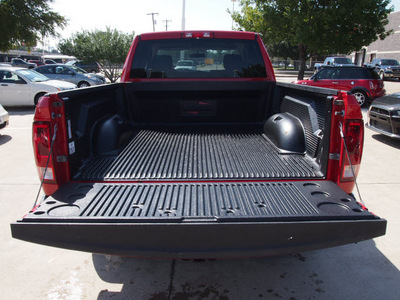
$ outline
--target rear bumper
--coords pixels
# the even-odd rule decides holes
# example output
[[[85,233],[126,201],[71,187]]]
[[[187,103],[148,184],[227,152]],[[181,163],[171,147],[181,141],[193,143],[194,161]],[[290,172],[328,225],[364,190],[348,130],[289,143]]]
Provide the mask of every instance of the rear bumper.
[[[386,95],[386,90],[384,89],[380,90],[382,91],[376,92],[374,91],[370,92],[371,100],[374,100],[378,98],[382,97]]]
[[[208,222],[172,224],[165,223],[145,224],[141,223],[133,224],[83,223],[79,224],[53,223],[15,223],[11,225],[13,237],[36,243],[69,249],[90,252],[126,256],[162,258],[220,258],[266,256],[288,254],[342,245],[361,241],[384,235],[386,228],[386,221],[382,219],[351,221],[287,222],[227,223],[217,224]]]

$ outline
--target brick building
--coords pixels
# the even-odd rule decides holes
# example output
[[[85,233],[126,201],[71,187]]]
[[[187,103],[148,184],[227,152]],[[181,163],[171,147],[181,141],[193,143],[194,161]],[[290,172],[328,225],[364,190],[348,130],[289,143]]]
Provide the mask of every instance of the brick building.
[[[383,40],[378,40],[365,47],[359,51],[355,52],[351,54],[351,59],[358,65],[362,65],[370,62],[375,58],[388,58],[395,59],[400,61],[400,11],[389,14],[388,19],[389,23],[385,29],[389,30],[393,29],[394,33]]]

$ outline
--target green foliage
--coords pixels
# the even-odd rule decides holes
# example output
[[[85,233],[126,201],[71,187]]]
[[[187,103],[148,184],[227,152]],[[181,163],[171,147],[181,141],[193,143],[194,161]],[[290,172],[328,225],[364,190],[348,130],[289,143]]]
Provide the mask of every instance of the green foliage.
[[[129,34],[125,34],[115,29],[113,30],[107,27],[106,31],[99,30],[78,32],[68,39],[64,39],[59,43],[58,48],[63,54],[72,55],[83,61],[90,62],[96,61],[104,71],[105,75],[111,82],[115,82],[119,76],[120,67],[124,62],[134,37],[134,33]]]
[[[240,0],[241,12],[231,13],[232,17],[241,29],[258,32],[262,34],[264,42],[268,45],[277,45],[283,42],[293,46],[298,46],[299,56],[301,61],[299,77],[303,78],[305,61],[310,55],[324,55],[334,53],[349,53],[360,49],[378,39],[383,39],[391,33],[385,30],[388,20],[387,16],[393,9],[388,7],[390,0],[359,0],[355,1],[341,0]]]
[[[52,36],[57,36],[56,30],[57,26],[63,28],[67,22],[63,16],[51,11],[48,3],[54,0],[0,0],[0,51],[6,51],[18,46],[25,45],[29,48],[35,46],[37,42],[43,35]]]

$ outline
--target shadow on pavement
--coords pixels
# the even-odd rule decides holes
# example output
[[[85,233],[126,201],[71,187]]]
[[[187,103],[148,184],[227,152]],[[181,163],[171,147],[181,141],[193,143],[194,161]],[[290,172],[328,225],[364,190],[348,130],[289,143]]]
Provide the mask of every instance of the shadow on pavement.
[[[375,134],[371,136],[373,137],[373,139],[380,142],[397,149],[400,149],[400,141],[399,139],[391,138],[385,135],[381,134]]]
[[[0,146],[5,144],[11,141],[12,139],[12,137],[8,135],[2,135],[0,132]]]
[[[376,247],[373,240],[360,243],[322,250],[277,257],[257,258],[253,259],[188,261],[176,260],[151,260],[93,255],[93,263],[98,274],[103,281],[123,284],[122,290],[118,292],[112,292],[105,290],[99,292],[98,300],[111,299],[173,299],[177,300],[192,299],[291,299],[400,299],[400,272]]]
[[[10,116],[22,116],[29,115],[34,113],[35,107],[31,106],[20,106],[22,107],[16,106],[18,107],[5,107],[5,108],[8,112]]]

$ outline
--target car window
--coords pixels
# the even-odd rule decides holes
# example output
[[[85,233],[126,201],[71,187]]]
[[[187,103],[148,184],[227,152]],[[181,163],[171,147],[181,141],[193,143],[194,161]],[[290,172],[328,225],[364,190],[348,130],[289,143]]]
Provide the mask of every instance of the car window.
[[[0,82],[7,83],[15,83],[16,81],[23,80],[17,74],[11,71],[0,71]]]
[[[33,70],[25,69],[27,70],[19,70],[15,72],[19,75],[21,75],[29,79],[30,81],[35,82],[40,82],[49,80],[49,78]]]
[[[318,79],[316,80],[329,79],[337,79],[339,78],[339,74],[340,70],[339,69],[331,68],[324,68],[316,74],[314,78]]]
[[[340,79],[367,79],[365,72],[361,72],[363,71],[359,69],[345,69],[341,74]]]
[[[342,71],[340,75],[340,79],[355,79],[353,80],[362,79],[379,79],[379,75],[374,70],[366,68],[351,68],[347,69],[342,69]]]
[[[381,79],[379,74],[378,73],[375,69],[367,69],[367,71],[370,77],[370,79]]]
[[[393,66],[395,65],[399,65],[399,62],[397,60],[391,59],[385,59],[384,61],[383,59],[381,64],[384,65],[389,65]]]
[[[60,70],[61,71],[57,73],[61,74],[66,75],[71,75],[73,73],[71,69],[70,71],[70,69],[66,67],[62,67],[62,69]],[[56,69],[57,71],[59,67],[56,67]]]
[[[352,64],[352,61],[348,58],[335,58],[335,63],[338,64]]]
[[[69,66],[71,69],[77,73],[81,74],[85,74],[88,73],[84,70],[76,66],[70,65],[72,66]]]
[[[44,74],[54,74],[55,72],[54,67],[52,66],[44,66],[42,67],[36,69],[36,70],[41,73]]]

